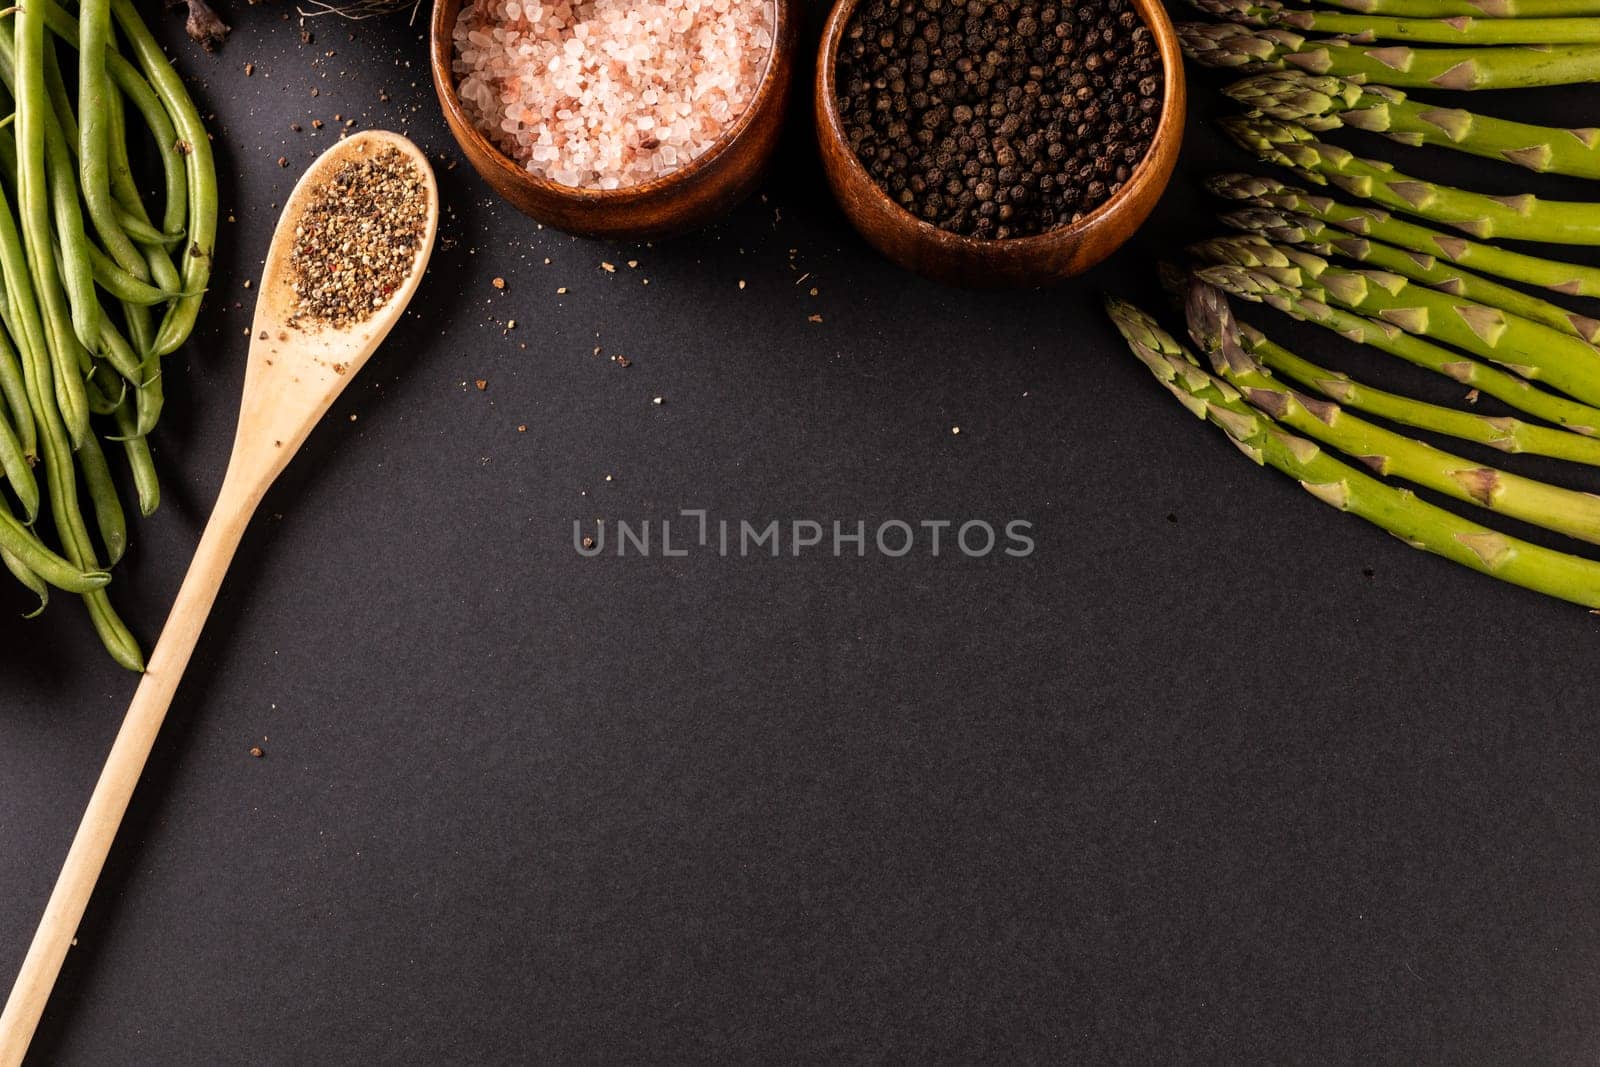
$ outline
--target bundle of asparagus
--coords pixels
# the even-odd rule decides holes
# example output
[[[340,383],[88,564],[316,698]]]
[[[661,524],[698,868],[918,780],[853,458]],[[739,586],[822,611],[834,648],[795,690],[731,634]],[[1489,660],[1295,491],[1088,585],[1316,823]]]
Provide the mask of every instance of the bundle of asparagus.
[[[1218,124],[1239,146],[1321,188],[1313,192],[1267,177],[1230,173],[1210,180],[1209,189],[1232,204],[1220,217],[1234,232],[1192,245],[1189,266],[1163,264],[1163,283],[1182,297],[1189,334],[1210,362],[1209,372],[1143,312],[1114,300],[1107,309],[1132,350],[1190,411],[1217,424],[1248,456],[1295,476],[1314,495],[1390,530],[1412,544],[1516,584],[1600,609],[1600,562],[1506,536],[1418,498],[1394,479],[1460,504],[1600,545],[1600,497],[1469,457],[1473,446],[1600,467],[1600,317],[1565,301],[1600,295],[1600,269],[1498,247],[1497,238],[1600,245],[1600,203],[1495,195],[1432,182],[1324,139],[1348,127],[1408,146],[1430,145],[1537,172],[1600,179],[1600,128],[1539,126],[1417,100],[1404,90],[1521,88],[1600,80],[1600,0],[1325,0],[1359,14],[1292,6],[1279,0],[1189,0],[1195,8],[1225,21],[1185,24],[1180,30],[1187,53],[1202,64],[1251,74],[1223,91],[1246,110]],[[1283,313],[1442,376],[1467,390],[1463,407],[1417,399],[1303,357],[1232,315],[1233,298]],[[1410,436],[1411,430],[1461,441],[1468,452]],[[1505,406],[1506,414],[1470,410],[1482,397]]]
[[[1287,431],[1218,376],[1207,373],[1189,353],[1147,315],[1131,305],[1113,299],[1106,308],[1134,354],[1150,369],[1157,379],[1189,412],[1218,426],[1243,453],[1258,464],[1271,466],[1296,479],[1309,493],[1326,504],[1366,519],[1416,548],[1429,551],[1501,580],[1600,610],[1600,564],[1512,537],[1465,519],[1345,463],[1306,438]]]

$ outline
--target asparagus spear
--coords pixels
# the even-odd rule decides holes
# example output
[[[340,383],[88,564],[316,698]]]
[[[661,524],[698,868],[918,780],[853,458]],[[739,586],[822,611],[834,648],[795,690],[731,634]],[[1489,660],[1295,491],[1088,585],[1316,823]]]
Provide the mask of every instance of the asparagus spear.
[[[1241,24],[1259,27],[1336,34],[1354,41],[1394,40],[1425,44],[1496,45],[1520,45],[1600,42],[1600,20],[1571,17],[1501,19],[1479,19],[1468,16],[1441,18],[1358,15],[1290,7],[1277,0],[1190,0],[1191,5],[1207,14]]]
[[[1202,66],[1251,71],[1296,68],[1315,73],[1361,78],[1373,83],[1406,88],[1437,88],[1453,90],[1511,89],[1582,83],[1600,80],[1600,45],[1574,44],[1513,47],[1413,48],[1401,45],[1378,47],[1336,39],[1309,39],[1285,29],[1254,29],[1232,23],[1182,22],[1176,27],[1185,53]]]
[[[1512,163],[1537,172],[1551,172],[1586,178],[1600,178],[1600,129],[1546,127],[1482,116],[1463,109],[1434,107],[1409,100],[1402,91],[1378,85],[1362,85],[1348,79],[1288,70],[1252,76],[1226,88],[1224,92],[1255,112],[1282,121],[1296,121],[1310,130],[1325,131],[1346,126],[1383,135],[1409,146],[1431,144]],[[1588,20],[1600,35],[1600,19]]]
[[[1132,351],[1189,412],[1218,426],[1254,462],[1285,472],[1320,501],[1362,518],[1419,549],[1435,553],[1477,571],[1532,590],[1592,608],[1600,608],[1600,564],[1501,534],[1422,500],[1405,490],[1392,487],[1324,452],[1312,442],[1284,431],[1244,402],[1232,387],[1201,369],[1190,355],[1145,314],[1123,301],[1107,300],[1107,310]]]
[[[1213,238],[1190,246],[1189,252],[1196,257],[1210,263],[1229,264],[1252,269],[1287,286],[1302,288],[1308,283],[1307,275],[1286,252],[1261,235],[1247,234]],[[1183,291],[1187,293],[1187,283]]]
[[[1226,224],[1247,232],[1265,235],[1273,240],[1303,247],[1324,257],[1339,254],[1372,267],[1397,273],[1438,290],[1502,309],[1591,342],[1600,340],[1600,321],[1551,302],[1465,270],[1426,253],[1409,251],[1334,229],[1316,218],[1263,206],[1224,213],[1219,217]]]
[[[1406,332],[1391,323],[1377,321],[1329,304],[1313,296],[1246,267],[1217,265],[1196,272],[1203,280],[1243,299],[1265,304],[1298,319],[1314,323],[1357,343],[1368,345],[1451,379],[1531,415],[1588,437],[1600,432],[1600,409],[1535,388],[1528,381]]]
[[[1547,380],[1570,392],[1574,388],[1600,395],[1600,349],[1569,332],[1558,336],[1548,327],[1485,304],[1413,284],[1393,271],[1340,268],[1312,250],[1274,245],[1258,235],[1232,235],[1192,245],[1191,252],[1208,261],[1251,268],[1281,284],[1298,287],[1316,298],[1382,319],[1415,334],[1426,335],[1505,365],[1525,377]]]
[[[1339,227],[1357,235],[1374,237],[1406,249],[1439,256],[1452,263],[1469,265],[1485,273],[1544,288],[1566,295],[1600,296],[1600,268],[1546,259],[1443,233],[1394,216],[1379,207],[1350,205],[1285,184],[1273,178],[1234,173],[1215,176],[1207,181],[1207,189],[1222,198],[1297,212]]]
[[[1266,160],[1292,169],[1310,181],[1333,184],[1349,193],[1393,209],[1450,225],[1480,239],[1501,238],[1572,244],[1600,244],[1600,203],[1542,200],[1530,194],[1498,197],[1428,182],[1402,173],[1386,162],[1361,158],[1341,147],[1320,142],[1305,127],[1262,117],[1228,116],[1217,122],[1239,145]]]
[[[1237,323],[1239,338],[1245,349],[1268,369],[1348,408],[1396,423],[1469,441],[1508,452],[1540,455],[1600,467],[1600,439],[1525,422],[1516,418],[1480,415],[1412,399],[1358,382],[1346,374],[1318,366],[1275,343],[1250,324]]]
[[[1209,357],[1215,374],[1234,386],[1250,404],[1290,429],[1360,460],[1379,474],[1397,477],[1456,499],[1592,543],[1600,543],[1600,497],[1554,486],[1471,461],[1381,427],[1344,411],[1337,403],[1312,398],[1283,385],[1241,346],[1225,294],[1200,280],[1190,287],[1185,308],[1191,337]]]
[[[1366,269],[1348,270],[1303,250],[1267,245],[1265,249],[1237,238],[1223,238],[1197,246],[1193,250],[1212,261],[1259,269],[1279,284],[1296,285],[1317,299],[1377,317],[1415,335],[1423,335],[1501,364],[1525,378],[1544,381],[1579,399],[1600,405],[1600,352],[1588,342],[1494,308],[1410,283],[1395,273]]]
[[[1261,70],[1280,70],[1286,65],[1283,56],[1294,53],[1307,42],[1304,37],[1291,31],[1275,29],[1254,30],[1231,23],[1209,23],[1186,21],[1178,23],[1176,27],[1184,53],[1201,66],[1224,69]]]
[[[1600,0],[1325,0],[1329,5],[1363,13],[1435,18],[1460,17],[1522,18],[1560,16],[1576,17],[1600,15]]]

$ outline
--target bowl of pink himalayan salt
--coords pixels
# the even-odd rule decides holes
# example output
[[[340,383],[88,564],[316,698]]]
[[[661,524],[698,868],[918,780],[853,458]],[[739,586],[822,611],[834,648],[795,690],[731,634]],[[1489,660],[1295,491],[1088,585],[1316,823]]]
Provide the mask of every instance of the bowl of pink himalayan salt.
[[[469,162],[497,193],[535,220],[578,235],[637,240],[680,234],[715,220],[753,191],[776,147],[787,108],[797,32],[793,0],[435,0],[431,29],[431,77],[448,123]]]

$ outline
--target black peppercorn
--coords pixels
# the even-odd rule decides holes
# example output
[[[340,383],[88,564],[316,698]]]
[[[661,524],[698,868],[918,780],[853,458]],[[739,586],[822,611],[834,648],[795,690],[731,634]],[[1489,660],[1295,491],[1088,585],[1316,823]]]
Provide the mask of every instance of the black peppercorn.
[[[839,113],[844,116],[848,143],[876,182],[911,213],[952,232],[993,240],[1039,233],[1083,217],[1123,186],[1147,152],[1158,121],[1164,79],[1153,38],[1126,0],[1104,0],[1065,8],[1053,0],[864,0],[847,28],[836,74]]]

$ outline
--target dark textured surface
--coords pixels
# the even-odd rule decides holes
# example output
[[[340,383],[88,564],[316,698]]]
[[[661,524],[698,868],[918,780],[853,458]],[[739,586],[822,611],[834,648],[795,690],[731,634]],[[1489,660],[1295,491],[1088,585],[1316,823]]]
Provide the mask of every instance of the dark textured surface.
[[[418,306],[270,496],[236,563],[39,1036],[38,1063],[108,1064],[765,1060],[1582,1063],[1600,1055],[1599,756],[1593,674],[1600,619],[1419,555],[1251,465],[1177,407],[1119,347],[1094,303],[1103,288],[1158,304],[1150,257],[1206,230],[1193,178],[1231,156],[1204,126],[1211,94],[1202,85],[1184,170],[1141,239],[1083,282],[1050,294],[972,295],[923,284],[878,261],[845,227],[816,175],[802,110],[767,196],[708,233],[655,248],[615,248],[545,233],[493,202],[464,166],[441,173],[450,216]],[[242,375],[249,291],[282,197],[342,116],[409,131],[430,151],[448,151],[415,29],[317,20],[308,45],[282,7],[231,5],[235,34],[217,58],[177,48],[216,124],[227,212],[215,300],[168,384],[172,410],[158,441],[168,498],[112,590],[144,641],[153,640],[221,476]],[[101,654],[79,609],[64,597],[40,622],[10,621],[25,603],[6,590],[0,627],[0,973],[17,965],[133,684]],[[1029,518],[1039,545],[1030,559],[580,559],[569,543],[574,518],[668,518],[683,506],[734,518]],[[1600,92],[1568,90],[1495,103],[1548,117],[1600,114]],[[1431,172],[1581,196],[1579,187],[1423,155]],[[1339,345],[1300,331],[1308,352],[1358,368]]]

